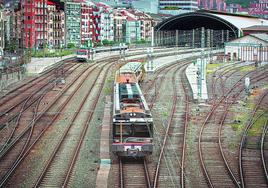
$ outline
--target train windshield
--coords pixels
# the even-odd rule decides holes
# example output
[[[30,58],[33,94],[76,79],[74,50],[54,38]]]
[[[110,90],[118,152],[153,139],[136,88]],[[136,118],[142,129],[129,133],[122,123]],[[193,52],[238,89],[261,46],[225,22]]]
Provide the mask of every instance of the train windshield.
[[[122,136],[133,137],[150,137],[151,133],[149,126],[145,125],[121,125],[115,125],[115,135],[113,136],[120,136],[122,134]],[[122,130],[122,133],[121,132]]]
[[[77,50],[77,55],[87,55],[87,51],[85,50],[79,50],[78,52]]]

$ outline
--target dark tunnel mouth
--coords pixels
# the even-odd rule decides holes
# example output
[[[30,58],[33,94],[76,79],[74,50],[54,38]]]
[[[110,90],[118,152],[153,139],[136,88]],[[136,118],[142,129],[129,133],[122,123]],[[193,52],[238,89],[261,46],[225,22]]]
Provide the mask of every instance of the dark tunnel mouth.
[[[187,13],[175,16],[168,19],[162,22],[155,27],[156,32],[160,31],[164,31],[185,30],[189,30],[196,29],[204,27],[205,29],[218,30],[229,30],[237,39],[239,31],[237,27],[223,19],[218,17],[211,14],[195,12],[196,13]]]

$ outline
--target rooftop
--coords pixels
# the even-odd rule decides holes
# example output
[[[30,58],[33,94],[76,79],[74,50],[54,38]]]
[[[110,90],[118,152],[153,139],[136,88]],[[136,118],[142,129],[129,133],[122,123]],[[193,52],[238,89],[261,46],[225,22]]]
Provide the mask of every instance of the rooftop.
[[[241,29],[243,30],[268,30],[268,25],[254,25],[249,27],[243,28]]]
[[[264,41],[267,42],[268,42],[268,35],[263,33],[258,33],[254,34],[251,34],[249,35]]]

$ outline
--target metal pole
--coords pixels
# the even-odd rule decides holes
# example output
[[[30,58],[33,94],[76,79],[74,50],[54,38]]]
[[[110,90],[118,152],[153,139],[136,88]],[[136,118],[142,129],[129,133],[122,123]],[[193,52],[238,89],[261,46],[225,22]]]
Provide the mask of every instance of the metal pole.
[[[120,141],[122,144],[123,140],[122,136],[123,138],[122,134],[122,131],[123,127],[122,126],[122,122],[120,122]]]
[[[195,30],[193,28],[192,33],[192,48],[195,48]]]
[[[155,35],[154,31],[154,27],[151,27],[151,37],[152,35],[151,42],[151,46],[154,47],[154,42],[155,38],[154,35]]]
[[[179,39],[178,34],[178,30],[176,30],[176,42],[175,40],[176,44],[177,48],[178,46],[178,41]]]
[[[151,71],[155,70],[154,69],[153,62],[153,48],[151,48]]]
[[[150,53],[149,50],[151,49],[147,48],[147,72],[149,71],[150,65],[149,67],[150,60],[150,58],[149,53]]]

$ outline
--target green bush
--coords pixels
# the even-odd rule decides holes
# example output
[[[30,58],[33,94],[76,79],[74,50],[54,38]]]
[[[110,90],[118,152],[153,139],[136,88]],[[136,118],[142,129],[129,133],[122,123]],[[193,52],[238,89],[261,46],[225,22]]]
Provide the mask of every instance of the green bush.
[[[75,44],[73,43],[69,43],[67,44],[67,48],[71,49],[69,48],[75,48]]]
[[[149,42],[143,39],[140,40],[133,43],[140,44],[144,44]]]
[[[60,57],[72,54],[74,53],[74,50],[68,49],[61,49],[63,50],[52,52],[48,52],[50,51],[45,50],[45,53],[43,50],[39,51],[33,51],[31,54],[32,57],[40,58],[43,57]]]

